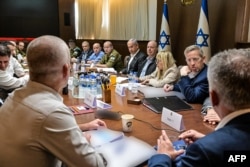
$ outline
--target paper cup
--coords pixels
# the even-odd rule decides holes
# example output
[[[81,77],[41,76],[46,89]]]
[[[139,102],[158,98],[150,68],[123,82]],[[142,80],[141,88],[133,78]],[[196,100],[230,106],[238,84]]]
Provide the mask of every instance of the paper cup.
[[[130,114],[124,114],[121,116],[122,120],[122,127],[124,132],[131,132],[132,130],[134,116]]]

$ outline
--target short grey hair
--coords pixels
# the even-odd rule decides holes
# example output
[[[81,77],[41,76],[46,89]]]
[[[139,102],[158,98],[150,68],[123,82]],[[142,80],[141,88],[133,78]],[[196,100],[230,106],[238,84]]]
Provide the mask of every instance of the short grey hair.
[[[137,40],[134,38],[132,38],[127,41],[130,42],[130,41],[134,44],[139,45]]]
[[[220,52],[212,57],[209,63],[208,68],[208,78],[210,90],[215,90],[218,94],[220,99],[229,109],[233,110],[237,110],[245,108],[250,106],[250,78],[250,52],[246,50],[241,49],[237,50],[237,49],[226,50],[227,51]]]
[[[187,56],[185,55],[192,51],[197,50],[199,51],[199,55],[200,57],[204,57],[204,55],[203,51],[200,46],[196,45],[191,45],[187,47],[186,47],[184,51],[184,55]]]

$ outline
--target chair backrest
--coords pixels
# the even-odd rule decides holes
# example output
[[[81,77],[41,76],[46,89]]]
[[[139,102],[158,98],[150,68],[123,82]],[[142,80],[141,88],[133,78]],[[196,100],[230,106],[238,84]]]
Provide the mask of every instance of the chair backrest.
[[[127,67],[128,61],[129,63],[130,55],[128,55],[124,57],[124,67]]]

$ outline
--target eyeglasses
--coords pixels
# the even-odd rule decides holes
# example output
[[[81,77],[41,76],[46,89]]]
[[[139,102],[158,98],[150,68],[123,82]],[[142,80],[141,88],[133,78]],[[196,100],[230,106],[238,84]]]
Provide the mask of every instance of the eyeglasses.
[[[186,62],[190,63],[191,61],[196,62],[200,61],[201,60],[200,56],[199,58],[196,58],[186,59]]]

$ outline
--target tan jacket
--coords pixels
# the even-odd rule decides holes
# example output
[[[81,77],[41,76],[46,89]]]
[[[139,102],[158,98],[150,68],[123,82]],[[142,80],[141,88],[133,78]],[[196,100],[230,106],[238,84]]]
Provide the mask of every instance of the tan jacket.
[[[168,69],[163,75],[162,79],[157,79],[158,68],[152,73],[151,74],[140,78],[140,80],[144,80],[149,79],[149,81],[148,85],[150,85],[154,87],[162,87],[166,84],[173,84],[178,81],[180,77],[180,73],[179,70],[176,65],[174,65]]]

